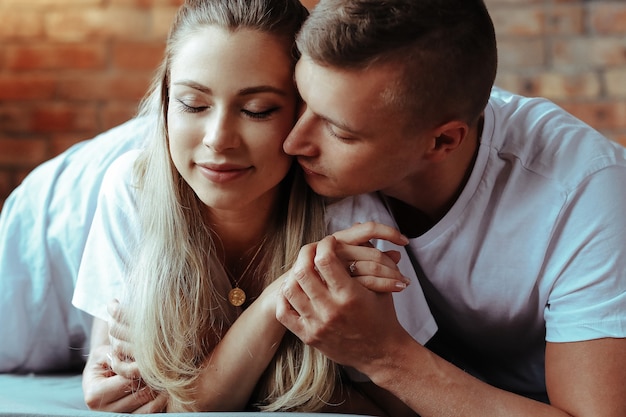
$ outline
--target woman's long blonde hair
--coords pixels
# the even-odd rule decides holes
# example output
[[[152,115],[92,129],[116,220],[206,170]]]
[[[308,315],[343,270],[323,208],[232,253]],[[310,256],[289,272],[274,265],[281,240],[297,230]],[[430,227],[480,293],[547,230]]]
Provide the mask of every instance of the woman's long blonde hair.
[[[284,39],[286,47],[291,48],[296,62],[294,42],[295,36],[308,13],[298,0],[189,0],[179,9],[168,38],[164,60],[159,68],[150,91],[143,103],[140,114],[153,118],[154,130],[151,141],[138,159],[135,167],[142,238],[129,271],[128,301],[126,305],[131,326],[135,358],[143,379],[152,388],[166,392],[177,402],[189,410],[194,410],[192,387],[211,351],[239,314],[237,310],[224,298],[231,286],[223,265],[217,257],[215,237],[204,217],[204,206],[174,167],[169,153],[167,127],[170,67],[180,46],[194,32],[208,25],[215,25],[230,30],[247,28],[269,33]],[[252,401],[257,408],[266,411],[315,411],[329,401],[337,383],[338,373],[337,366],[316,350],[303,344],[288,333],[257,387]],[[266,286],[292,265],[302,245],[321,239],[325,234],[324,211],[321,199],[308,188],[297,167],[293,167],[283,181],[273,223],[268,226],[268,236],[255,278]]]

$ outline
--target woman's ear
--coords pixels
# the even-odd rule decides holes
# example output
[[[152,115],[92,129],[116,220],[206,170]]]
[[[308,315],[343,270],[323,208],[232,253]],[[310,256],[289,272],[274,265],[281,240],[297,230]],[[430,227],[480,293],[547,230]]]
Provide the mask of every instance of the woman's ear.
[[[433,130],[434,135],[428,156],[431,161],[439,161],[445,159],[450,154],[459,148],[469,134],[470,129],[467,123],[460,121],[450,121]]]

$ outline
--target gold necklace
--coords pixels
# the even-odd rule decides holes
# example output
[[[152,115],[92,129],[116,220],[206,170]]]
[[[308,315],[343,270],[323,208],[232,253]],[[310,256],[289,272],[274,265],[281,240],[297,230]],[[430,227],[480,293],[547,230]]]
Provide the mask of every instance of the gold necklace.
[[[244,304],[246,300],[246,294],[244,290],[239,287],[239,282],[245,277],[261,250],[264,245],[266,238],[264,238],[255,253],[251,260],[246,267],[243,272],[239,277],[233,284],[233,288],[229,291],[228,296],[229,301],[233,306],[238,307]],[[225,270],[233,282],[234,278],[228,268],[225,267]]]

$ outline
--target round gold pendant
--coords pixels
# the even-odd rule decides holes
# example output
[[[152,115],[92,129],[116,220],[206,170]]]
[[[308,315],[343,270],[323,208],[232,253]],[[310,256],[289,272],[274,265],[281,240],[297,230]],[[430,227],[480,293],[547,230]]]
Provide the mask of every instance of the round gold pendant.
[[[228,298],[230,303],[234,306],[238,307],[244,304],[245,300],[246,300],[246,296],[245,292],[241,289],[237,287],[232,289],[231,289],[228,294]]]

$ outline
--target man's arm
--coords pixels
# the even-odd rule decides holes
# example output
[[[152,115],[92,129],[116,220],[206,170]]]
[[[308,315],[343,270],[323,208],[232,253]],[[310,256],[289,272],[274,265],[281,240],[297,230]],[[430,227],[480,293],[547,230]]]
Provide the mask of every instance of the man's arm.
[[[569,415],[622,416],[626,407],[626,360],[624,339],[583,342],[575,344],[550,344],[547,351],[546,366],[548,389],[553,405],[544,404],[491,386],[469,375],[417,343],[398,323],[390,294],[374,294],[353,282],[334,254],[336,242],[330,237],[318,244],[315,252],[305,246],[294,268],[294,279],[285,283],[277,314],[280,321],[306,343],[311,344],[339,363],[353,367],[366,375],[378,386],[399,399],[422,417],[449,416],[565,416]]]

